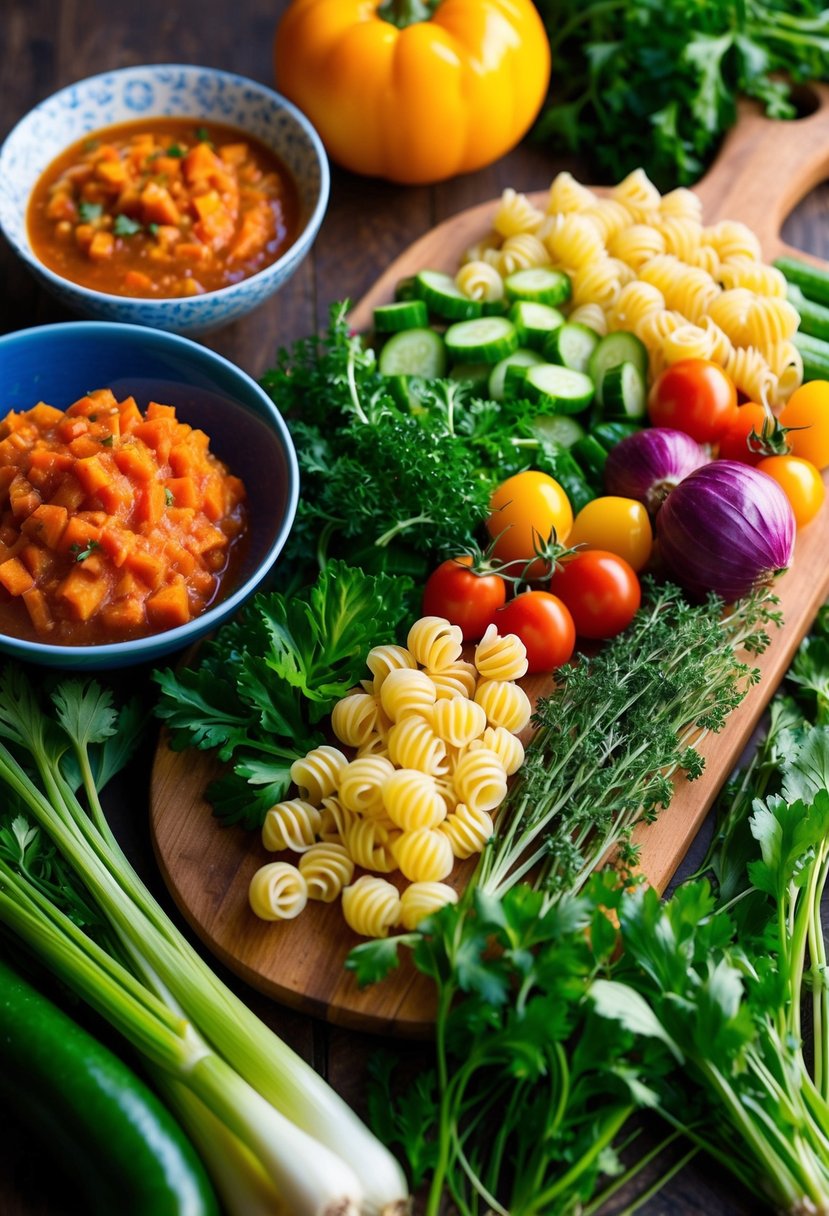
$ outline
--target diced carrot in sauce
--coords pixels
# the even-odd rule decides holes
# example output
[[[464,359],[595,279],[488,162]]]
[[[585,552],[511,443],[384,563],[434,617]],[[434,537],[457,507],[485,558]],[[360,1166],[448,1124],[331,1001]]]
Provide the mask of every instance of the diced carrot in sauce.
[[[115,238],[112,233],[104,231],[98,231],[93,236],[89,244],[88,251],[89,257],[93,259],[101,259],[110,258],[113,254],[115,247]]]
[[[144,550],[134,548],[125,559],[124,566],[137,576],[141,581],[151,588],[157,587],[161,581],[164,571],[164,563],[162,559]]]
[[[131,269],[126,272],[124,279],[125,287],[140,295],[145,296],[152,291],[153,285],[153,281],[151,277],[143,272]]]
[[[79,509],[85,498],[85,493],[77,479],[72,473],[68,473],[63,480],[58,488],[51,496],[49,500],[50,504],[64,507],[71,512]]]
[[[123,401],[119,408],[120,423],[121,435],[129,435],[136,425],[142,421],[142,416],[140,411],[134,398],[130,396]]]
[[[11,557],[0,563],[0,582],[12,596],[19,596],[34,587],[35,583],[32,574],[18,557]]]
[[[168,478],[165,484],[167,489],[172,494],[175,505],[179,507],[190,507],[195,508],[199,506],[200,498],[197,486],[192,477],[183,476],[174,478]],[[172,463],[172,454],[177,449],[172,449],[171,454],[171,465]]]
[[[99,545],[101,531],[99,527],[77,515],[71,515],[64,529],[57,547],[61,553],[87,550],[92,542]]]
[[[41,495],[33,487],[27,477],[19,473],[12,481],[9,487],[9,500],[12,513],[16,519],[26,519],[42,502]]]
[[[67,525],[69,516],[66,508],[50,503],[44,503],[37,508],[22,525],[21,531],[33,537],[49,549],[56,549]]]
[[[126,634],[144,632],[143,626],[146,620],[145,602],[140,598],[128,598],[114,601],[101,609],[101,620],[104,627],[116,636]]]
[[[61,411],[43,402],[40,402],[29,411],[29,418],[32,424],[39,430],[44,430],[51,426],[55,425],[61,421],[63,415]]]
[[[40,545],[31,542],[21,547],[19,557],[35,580],[39,582],[53,566],[53,560],[49,552]]]
[[[161,588],[148,598],[146,602],[146,611],[151,622],[159,629],[167,629],[186,623],[190,618],[189,600],[187,590],[183,581]]]
[[[133,446],[123,446],[114,453],[114,461],[121,472],[131,480],[142,481],[150,480],[155,474],[156,468],[151,455],[145,447]]]
[[[110,184],[121,185],[127,180],[127,167],[120,160],[112,159],[100,161],[96,167],[95,172],[97,177]]]
[[[89,496],[95,495],[101,488],[109,485],[112,481],[112,474],[103,465],[98,455],[89,455],[77,460],[75,466],[75,474],[81,485]]]
[[[32,624],[37,634],[47,634],[53,629],[54,623],[52,615],[45,593],[39,589],[34,587],[22,593],[22,599]]]
[[[71,571],[59,585],[56,592],[57,598],[67,606],[73,618],[80,621],[89,621],[106,594],[107,588],[103,580],[88,578],[79,568]]]
[[[175,225],[180,224],[181,216],[178,208],[167,188],[151,181],[145,187],[142,191],[140,197],[143,218],[145,223],[153,223]]]

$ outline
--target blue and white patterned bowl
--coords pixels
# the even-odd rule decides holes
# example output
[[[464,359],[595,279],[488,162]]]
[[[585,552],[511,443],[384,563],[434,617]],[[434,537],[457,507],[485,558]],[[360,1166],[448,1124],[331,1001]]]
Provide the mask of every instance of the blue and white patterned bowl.
[[[328,202],[330,177],[326,155],[320,137],[302,113],[279,94],[252,80],[227,72],[191,65],[146,65],[103,73],[67,87],[41,102],[13,128],[0,149],[0,227],[11,245],[45,287],[67,307],[87,317],[138,324],[191,335],[224,325],[254,309],[289,279],[308,252],[319,230]],[[33,253],[27,232],[26,213],[30,194],[41,173],[64,149],[92,131],[119,123],[160,116],[184,117],[221,122],[259,139],[279,156],[297,183],[300,206],[300,231],[296,240],[275,263],[246,280],[200,296],[171,299],[138,299],[108,294],[77,285],[46,268]]]

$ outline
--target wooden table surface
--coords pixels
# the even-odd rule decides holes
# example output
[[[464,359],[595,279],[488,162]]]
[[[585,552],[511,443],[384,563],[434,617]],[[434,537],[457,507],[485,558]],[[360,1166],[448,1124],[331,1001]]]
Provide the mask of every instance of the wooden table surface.
[[[0,0],[0,139],[35,104],[62,86],[99,71],[146,62],[191,62],[236,71],[273,86],[271,47],[277,19],[287,6],[286,0],[145,0]],[[507,186],[523,191],[545,189],[556,172],[565,167],[584,178],[584,166],[576,160],[566,161],[525,143],[492,167],[433,187],[404,187],[357,177],[333,167],[330,205],[315,246],[290,283],[254,314],[202,340],[256,377],[270,365],[278,348],[325,325],[331,301],[348,298],[356,302],[395,255],[437,222],[470,205],[495,197]],[[224,976],[272,1027],[316,1068],[358,1109],[362,1107],[366,1059],[381,1044],[365,1036],[333,1028],[275,1005],[245,987],[232,976]],[[59,1176],[46,1166],[39,1148],[14,1131],[14,1112],[0,1114],[0,1215],[5,1216],[75,1216],[79,1209]],[[641,1209],[647,1216],[754,1216],[758,1205],[715,1166],[698,1159]],[[149,739],[108,803],[119,834],[134,860],[171,911],[152,862],[147,831],[147,782],[153,739]],[[72,318],[40,290],[4,242],[0,241],[0,332]],[[829,189],[822,187],[799,206],[786,225],[785,237],[799,247],[829,257]],[[119,685],[149,694],[148,673],[139,668],[120,677]],[[396,1049],[428,1067],[428,1047],[404,1044]]]

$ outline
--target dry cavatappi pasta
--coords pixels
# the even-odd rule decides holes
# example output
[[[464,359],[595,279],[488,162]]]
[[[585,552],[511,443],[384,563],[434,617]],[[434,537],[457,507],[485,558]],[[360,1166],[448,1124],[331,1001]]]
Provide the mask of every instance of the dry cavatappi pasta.
[[[684,187],[662,195],[640,168],[605,193],[597,194],[563,171],[551,183],[544,209],[513,189],[505,189],[493,218],[491,232],[467,250],[455,277],[458,288],[473,298],[495,300],[506,293],[495,281],[525,266],[548,266],[565,272],[571,281],[572,298],[561,310],[602,335],[615,330],[632,330],[647,347],[652,380],[667,366],[684,358],[705,358],[719,363],[744,395],[770,406],[780,406],[803,380],[802,358],[792,340],[800,318],[787,298],[783,274],[763,262],[758,237],[744,224],[726,219],[706,226],[699,197]]]
[[[297,853],[297,866],[277,861],[262,869],[251,884],[250,901],[253,911],[269,920],[293,918],[309,900],[332,902],[341,896],[344,917],[353,931],[365,936],[384,936],[399,923],[408,928],[458,896],[447,880],[456,861],[481,852],[494,832],[494,819],[507,791],[507,780],[523,763],[524,750],[517,733],[529,723],[530,699],[516,682],[528,669],[524,644],[514,635],[501,636],[491,625],[475,649],[473,662],[463,659],[461,631],[441,617],[429,616],[414,622],[405,646],[376,646],[366,658],[370,675],[333,707],[330,726],[339,745],[322,744],[294,763],[290,771],[298,793],[268,810],[262,834],[264,848]]]

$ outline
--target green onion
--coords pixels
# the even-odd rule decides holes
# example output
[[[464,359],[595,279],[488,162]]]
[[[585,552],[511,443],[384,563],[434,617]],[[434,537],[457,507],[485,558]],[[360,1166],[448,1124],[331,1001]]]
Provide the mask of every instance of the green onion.
[[[14,667],[0,675],[0,734],[12,747],[0,743],[0,778],[58,850],[83,900],[91,898],[107,925],[101,944],[86,933],[23,871],[0,859],[0,920],[144,1054],[194,1138],[203,1145],[209,1167],[231,1142],[236,1148],[233,1160],[221,1167],[230,1190],[224,1197],[230,1211],[251,1216],[243,1195],[266,1193],[272,1185],[294,1216],[357,1216],[363,1209],[391,1213],[405,1210],[406,1186],[397,1162],[317,1073],[286,1046],[221,982],[170,921],[125,858],[104,817],[94,777],[93,753],[116,734],[116,717],[107,694],[94,682],[64,681],[52,695],[56,722],[42,710],[29,681]],[[89,810],[82,807],[70,777],[76,768]],[[25,748],[31,773],[11,753]]]

